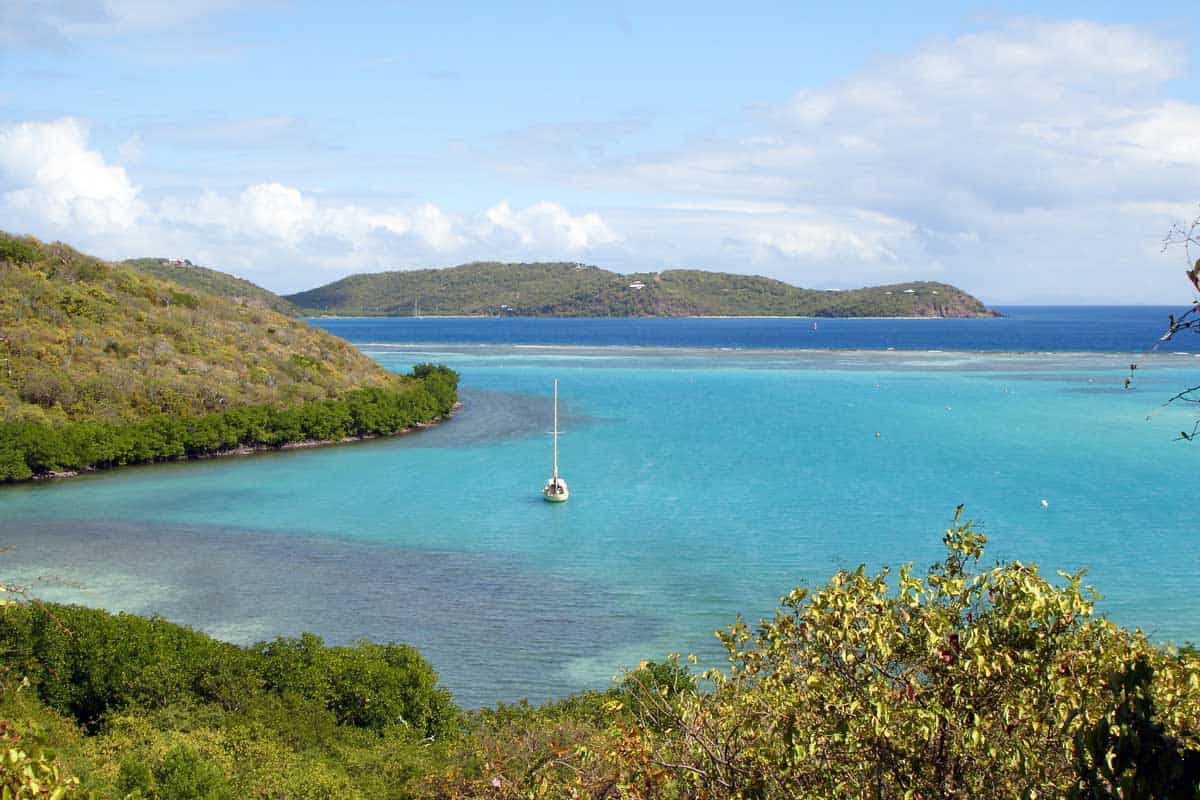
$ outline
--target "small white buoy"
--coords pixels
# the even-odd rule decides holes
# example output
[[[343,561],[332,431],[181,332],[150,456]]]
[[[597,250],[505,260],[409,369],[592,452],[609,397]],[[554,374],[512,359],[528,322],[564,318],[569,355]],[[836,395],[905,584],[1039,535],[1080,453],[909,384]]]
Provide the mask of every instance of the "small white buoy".
[[[1049,505],[1048,500],[1042,498],[1041,503],[1041,504],[1044,509],[1048,509]]]
[[[881,437],[881,433],[878,431],[876,431],[874,435],[876,438],[880,438]]]
[[[948,405],[947,404],[946,409],[947,411],[951,411],[952,409],[952,407]]]

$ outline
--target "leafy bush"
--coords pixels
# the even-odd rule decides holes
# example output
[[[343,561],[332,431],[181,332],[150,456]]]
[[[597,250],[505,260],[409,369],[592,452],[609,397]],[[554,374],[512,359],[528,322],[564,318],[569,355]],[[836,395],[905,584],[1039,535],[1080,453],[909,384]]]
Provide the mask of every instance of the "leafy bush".
[[[35,239],[12,236],[6,234],[0,234],[0,260],[18,263],[31,263],[41,254]]]
[[[129,424],[82,421],[58,423],[20,421],[0,422],[0,481],[24,480],[47,472],[100,468],[210,454],[239,447],[273,447],[302,440],[335,440],[347,437],[393,434],[449,414],[456,401],[457,374],[444,366],[420,365],[420,376],[399,389],[368,387],[351,391],[334,400],[316,400],[293,407],[243,406],[199,417],[157,414]],[[46,384],[45,392],[63,393],[73,391],[73,387]]]
[[[311,634],[242,648],[165,621],[72,606],[26,603],[0,607],[0,650],[6,654],[0,687],[0,717],[70,753],[57,775],[78,774],[85,790],[98,796],[158,800],[179,798],[286,797],[296,799],[412,797],[408,787],[442,762],[447,744],[459,735],[463,717],[427,662],[412,647],[366,643],[332,648]],[[0,756],[4,747],[4,723],[0,721]],[[71,733],[77,723],[87,736]]]
[[[94,730],[109,715],[129,709],[159,710],[187,704],[211,704],[227,711],[242,712],[254,707],[273,708],[283,700],[329,712],[336,723],[379,733],[397,726],[420,738],[454,736],[458,731],[460,715],[446,690],[438,686],[436,673],[414,648],[404,645],[361,642],[351,647],[329,647],[312,634],[243,648],[215,640],[202,633],[161,620],[80,607],[38,603],[0,607],[0,651],[8,653],[13,669],[27,679],[44,703]]]
[[[1062,575],[1065,586],[1052,585],[1033,567],[1015,562],[975,572],[987,539],[957,519],[945,538],[947,557],[921,577],[905,565],[892,584],[889,573],[841,572],[811,597],[799,588],[784,598],[781,610],[755,633],[740,621],[722,635],[733,667],[709,674],[714,691],[685,699],[680,707],[658,702],[656,726],[627,726],[615,749],[625,779],[696,797],[728,797],[735,790],[758,797],[1024,797],[1065,795],[1077,782],[1072,755],[1076,733],[1112,708],[1107,679],[1141,658],[1154,665],[1161,723],[1187,748],[1200,748],[1196,713],[1200,706],[1197,664],[1174,659],[1142,638],[1096,616],[1082,574]]]
[[[1075,734],[1075,767],[1079,779],[1071,794],[1072,800],[1130,800],[1137,797],[1158,800],[1194,800],[1200,793],[1200,750],[1189,748],[1184,738],[1170,733],[1157,718],[1154,690],[1154,670],[1145,656],[1140,656],[1110,677],[1108,687],[1112,697],[1110,710],[1092,724],[1080,727]],[[1195,726],[1191,730],[1194,745]]]
[[[72,794],[78,785],[78,779],[63,774],[53,755],[40,748],[33,752],[21,744],[22,736],[6,721],[0,720],[0,796],[7,800],[59,800]]]
[[[536,708],[524,702],[462,715],[416,651],[402,645],[327,646],[317,637],[283,638],[242,649],[158,620],[65,606],[19,604],[0,607],[0,650],[6,654],[0,714],[70,745],[56,780],[73,770],[96,796],[174,797],[523,798],[592,797],[693,798],[859,798],[1076,797],[1082,800],[1195,797],[1200,786],[1200,662],[1193,651],[1173,653],[1094,615],[1090,590],[1076,573],[1051,584],[1036,567],[1016,562],[981,568],[985,538],[958,518],[945,537],[946,558],[925,571],[842,571],[812,595],[798,589],[785,596],[775,617],[752,630],[739,620],[723,634],[731,665],[698,681],[678,658],[644,663],[606,692],[585,692]],[[64,733],[54,708],[70,714],[90,731],[81,742]],[[42,710],[12,698],[34,693]],[[35,769],[50,777],[48,756]],[[23,675],[30,691],[13,687]]]
[[[119,786],[121,791],[134,800],[211,800],[233,800],[234,796],[222,772],[216,766],[193,750],[182,745],[173,748],[154,769],[143,763],[131,760],[122,763]]]
[[[739,620],[721,635],[729,654],[730,668],[710,671],[696,690],[678,676],[678,661],[642,667],[606,696],[603,715],[562,714],[563,703],[539,710],[520,707],[482,715],[450,768],[429,778],[428,796],[495,798],[616,796],[716,800],[720,798],[1022,798],[1049,797],[1111,798],[1194,797],[1200,792],[1200,661],[1152,646],[1141,636],[1094,616],[1091,595],[1080,574],[1062,576],[1062,585],[1051,584],[1032,566],[1016,562],[979,570],[986,538],[958,518],[945,537],[947,557],[920,576],[908,564],[896,572],[842,571],[812,595],[800,588],[785,596],[775,617],[753,630]]]

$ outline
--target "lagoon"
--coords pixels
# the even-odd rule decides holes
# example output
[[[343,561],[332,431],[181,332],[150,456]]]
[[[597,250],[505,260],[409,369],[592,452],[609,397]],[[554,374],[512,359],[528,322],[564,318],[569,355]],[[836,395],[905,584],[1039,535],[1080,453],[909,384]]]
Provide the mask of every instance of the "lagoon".
[[[459,701],[470,707],[525,697],[538,701],[583,688],[603,688],[619,668],[672,652],[695,652],[710,664],[721,660],[713,632],[741,613],[751,620],[771,613],[780,595],[796,585],[820,585],[838,568],[936,560],[941,536],[960,502],[991,538],[987,557],[1039,562],[1047,572],[1088,568],[1104,612],[1161,640],[1200,639],[1200,602],[1194,590],[1200,543],[1187,527],[1192,495],[1183,480],[1197,445],[1174,441],[1179,429],[1192,429],[1189,408],[1161,406],[1175,390],[1197,382],[1195,356],[1139,351],[1162,328],[1159,310],[1094,310],[1014,312],[1005,320],[823,320],[815,337],[807,320],[321,320],[392,369],[435,360],[461,371],[463,408],[455,420],[418,434],[345,446],[127,469],[0,491],[0,536],[7,545],[4,575],[31,583],[39,596],[163,616],[241,643],[311,630],[336,643],[362,638],[410,642],[429,658]],[[564,435],[559,456],[573,496],[563,507],[545,504],[539,494],[549,468],[550,385],[560,380]],[[1140,364],[1132,391],[1121,388],[1134,356]],[[997,324],[962,333],[943,322]]]

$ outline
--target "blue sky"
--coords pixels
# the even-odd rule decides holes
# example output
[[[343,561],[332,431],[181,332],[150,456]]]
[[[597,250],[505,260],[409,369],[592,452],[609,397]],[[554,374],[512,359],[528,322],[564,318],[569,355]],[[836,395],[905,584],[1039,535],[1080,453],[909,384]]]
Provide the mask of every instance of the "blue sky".
[[[994,303],[1187,302],[1182,252],[1160,253],[1166,229],[1200,213],[1200,39],[1194,3],[939,3],[547,4],[214,2],[127,0],[0,0],[0,228],[63,240],[105,257],[177,256],[238,273],[280,292],[309,288],[352,272],[443,266],[479,259],[583,261],[627,272],[690,267],[769,275],[803,286],[837,288],[913,279],[948,280]]]

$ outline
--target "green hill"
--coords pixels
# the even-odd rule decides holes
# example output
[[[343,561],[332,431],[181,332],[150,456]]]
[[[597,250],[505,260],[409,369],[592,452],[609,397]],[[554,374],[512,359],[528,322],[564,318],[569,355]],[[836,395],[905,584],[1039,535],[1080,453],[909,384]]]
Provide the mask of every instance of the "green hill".
[[[354,275],[315,289],[287,296],[288,301],[312,314],[383,316],[434,315],[600,316],[636,317],[641,316],[888,316],[959,317],[995,315],[977,299],[952,286],[940,283],[916,282],[841,291],[806,290],[770,278],[693,270],[681,270],[623,275],[592,266],[569,263],[510,264],[483,261],[440,270],[401,271]]]
[[[394,432],[448,413],[454,402],[456,377],[450,370],[425,366],[409,377],[393,375],[342,339],[262,307],[252,300],[238,302],[78,253],[67,245],[0,233],[0,480],[26,478],[40,473],[199,455],[240,447],[274,446],[305,439],[332,439]]]
[[[243,304],[265,308],[284,314],[295,315],[298,311],[292,304],[272,292],[242,278],[226,273],[193,264],[186,260],[158,258],[128,259],[122,263],[140,271],[190,288],[233,299]]]

